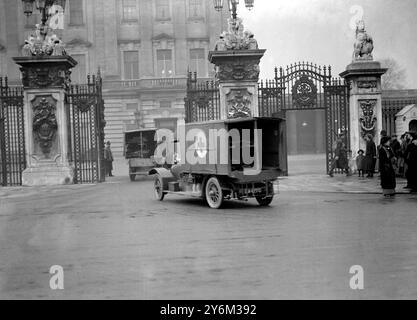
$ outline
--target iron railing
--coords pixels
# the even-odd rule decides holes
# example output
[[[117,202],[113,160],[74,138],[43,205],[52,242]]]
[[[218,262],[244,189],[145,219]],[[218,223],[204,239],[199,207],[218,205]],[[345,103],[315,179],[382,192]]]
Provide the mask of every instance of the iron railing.
[[[22,174],[26,166],[25,140],[23,90],[22,86],[9,86],[7,77],[3,78],[0,77],[0,186],[17,186],[22,184]]]
[[[220,93],[218,85],[214,80],[206,81],[198,81],[196,72],[195,74],[190,72],[188,76],[187,85],[187,95],[185,99],[185,119],[186,123],[195,122],[201,122],[220,119]]]

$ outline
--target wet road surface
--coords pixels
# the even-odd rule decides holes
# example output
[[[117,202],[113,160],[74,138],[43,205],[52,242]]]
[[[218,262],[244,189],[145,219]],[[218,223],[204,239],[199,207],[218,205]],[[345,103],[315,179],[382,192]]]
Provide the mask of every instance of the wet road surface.
[[[220,210],[211,210],[201,200],[169,195],[161,203],[153,200],[152,181],[144,180],[131,183],[127,177],[116,177],[108,183],[97,185],[28,189],[22,191],[4,192],[0,199],[0,298],[15,299],[110,299],[289,299],[328,298],[332,299],[417,298],[417,196],[400,194],[395,200],[386,200],[375,194],[361,194],[290,192],[281,192],[267,209],[258,207],[255,201],[243,202],[229,202]],[[64,270],[65,290],[51,290],[49,268],[53,265],[61,265]],[[364,290],[351,290],[349,268],[353,265],[361,265],[364,270]]]

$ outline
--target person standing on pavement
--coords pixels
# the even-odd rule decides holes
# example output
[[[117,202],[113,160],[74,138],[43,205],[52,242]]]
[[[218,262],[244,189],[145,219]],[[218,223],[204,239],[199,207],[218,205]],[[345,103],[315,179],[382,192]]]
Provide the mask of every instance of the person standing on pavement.
[[[378,170],[379,172],[379,149],[382,148],[381,142],[376,148],[376,157],[375,161],[374,170]],[[385,130],[381,130],[380,135],[380,139],[387,137],[387,131]]]
[[[365,159],[364,152],[361,148],[358,152],[358,156],[356,158],[356,164],[359,178],[360,177],[364,177],[365,165]]]
[[[349,164],[347,156],[347,149],[345,144],[343,140],[344,140],[344,135],[340,134],[337,139],[336,144],[334,151],[335,156],[331,167],[329,172],[329,176],[333,178],[333,173],[336,168],[343,169],[348,177],[350,175],[349,168]]]
[[[111,177],[113,176],[112,172],[113,168],[113,157],[111,149],[111,145],[110,141],[107,141],[106,146],[104,150],[104,157],[106,172],[106,176],[107,174],[110,178]]]
[[[400,138],[400,148],[397,153],[398,169],[398,174],[400,177],[404,177],[405,167],[404,157],[405,147],[405,134],[402,134]]]
[[[396,181],[396,177],[394,168],[393,164],[395,160],[395,156],[391,147],[390,148],[391,138],[386,136],[381,139],[381,143],[380,147],[378,151],[379,165],[379,171],[381,175],[381,186],[383,190],[383,195],[386,197],[391,197],[395,196]]]
[[[404,163],[404,175],[407,180],[407,183],[405,187],[403,188],[408,189],[410,189],[410,183],[409,166],[409,162],[408,157],[409,159],[409,153],[411,149],[412,137],[412,133],[410,132],[406,132],[405,134],[404,153],[403,151]]]
[[[408,187],[413,193],[417,192],[417,133],[413,132],[409,133],[411,140],[407,148],[405,161],[406,161],[408,167],[407,172],[407,177]]]
[[[396,161],[394,168],[396,173],[396,176],[399,176],[400,172],[399,171],[399,158],[401,155],[401,145],[399,141],[397,140],[397,136],[395,135],[393,135],[391,141],[391,148],[394,154]]]
[[[376,146],[373,140],[373,136],[371,134],[367,134],[365,137],[366,144],[365,157],[365,171],[367,172],[367,176],[368,178],[372,178],[374,174],[376,161],[377,154],[376,150]]]

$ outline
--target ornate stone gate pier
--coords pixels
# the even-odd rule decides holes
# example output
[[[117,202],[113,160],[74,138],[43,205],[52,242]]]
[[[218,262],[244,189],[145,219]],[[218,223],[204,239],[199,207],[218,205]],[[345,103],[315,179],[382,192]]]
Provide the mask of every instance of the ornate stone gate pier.
[[[27,167],[22,176],[22,184],[27,186],[69,184],[73,183],[74,173],[68,158],[70,147],[68,143],[69,137],[67,112],[65,110],[65,94],[70,82],[70,69],[76,65],[76,61],[69,56],[30,56],[14,58],[15,61],[21,68],[24,91],[25,135],[26,147],[26,157]]]
[[[365,142],[363,138],[367,135],[371,135],[377,145],[380,140],[380,132],[383,128],[382,113],[382,100],[381,77],[388,69],[381,68],[381,64],[377,61],[373,61],[373,39],[365,32],[365,25],[363,21],[358,21],[356,32],[356,41],[354,45],[354,50],[352,63],[348,65],[345,71],[340,74],[341,77],[345,78],[350,87],[349,101],[350,109],[350,126],[351,130],[350,141],[351,148],[355,153],[360,149],[365,150]]]

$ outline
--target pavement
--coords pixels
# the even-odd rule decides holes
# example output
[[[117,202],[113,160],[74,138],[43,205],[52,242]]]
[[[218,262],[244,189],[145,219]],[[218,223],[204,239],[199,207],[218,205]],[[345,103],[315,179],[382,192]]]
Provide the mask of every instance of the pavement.
[[[375,174],[374,178],[366,178],[358,177],[355,173],[351,176],[347,177],[343,174],[334,174],[333,178],[327,175],[325,162],[327,157],[323,154],[307,155],[291,155],[288,157],[289,169],[289,175],[286,177],[279,177],[279,191],[321,192],[336,193],[381,193],[379,174]],[[120,158],[115,160],[114,167],[114,174],[119,177],[128,177],[128,165],[126,160]],[[408,194],[409,190],[404,188],[406,185],[406,179],[398,177],[396,193],[400,194]],[[138,177],[137,180],[147,180],[153,178],[142,177]]]
[[[359,177],[355,174],[348,177],[343,174],[335,174],[333,178],[326,174],[325,161],[325,155],[320,154],[316,155],[297,155],[289,156],[289,176],[278,178],[278,192],[310,192],[325,193],[380,194],[382,191],[380,185],[379,173],[375,174],[374,178]],[[39,191],[49,191],[53,193],[58,189],[63,190],[83,189],[88,185],[68,185],[66,186],[53,187],[43,186],[34,188],[20,187],[16,187],[0,188],[0,196],[15,197],[20,197],[26,195],[35,194]],[[121,179],[127,178],[129,170],[127,160],[120,158],[114,160],[114,169],[113,173],[117,179],[111,179],[107,178],[107,183],[116,183]],[[396,194],[409,194],[410,190],[404,189],[407,181],[403,178],[397,178],[397,183]],[[138,181],[143,181],[152,180],[152,177],[142,176],[135,179]]]

